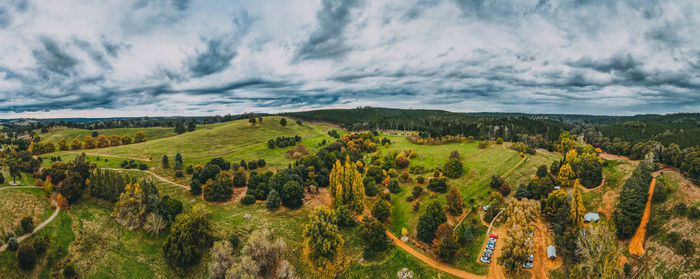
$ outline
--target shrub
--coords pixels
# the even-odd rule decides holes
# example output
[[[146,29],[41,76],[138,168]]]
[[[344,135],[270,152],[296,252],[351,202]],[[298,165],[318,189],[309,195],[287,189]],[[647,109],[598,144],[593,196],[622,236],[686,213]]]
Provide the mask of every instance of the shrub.
[[[337,207],[334,211],[334,212],[336,219],[336,225],[339,227],[343,228],[347,227],[351,227],[355,225],[355,222],[350,213],[350,211],[346,205],[342,205]]]
[[[508,184],[504,184],[499,187],[499,191],[504,197],[509,195],[511,191],[511,189],[509,185]]]
[[[495,142],[500,145],[501,143],[502,145],[504,141],[503,139],[499,137],[500,138],[497,138]]]
[[[201,186],[201,182],[197,179],[193,177],[190,184],[190,192],[191,194],[196,196],[200,194],[201,194],[202,189]]]
[[[386,221],[386,220],[390,215],[391,214],[390,203],[387,201],[383,199],[377,199],[375,202],[371,211],[373,217],[382,222]]]
[[[690,256],[694,255],[695,249],[694,244],[691,240],[686,239],[682,241],[676,246],[676,250],[678,253],[687,257],[692,257]]]
[[[75,277],[76,273],[75,268],[73,263],[69,263],[64,267],[63,272],[63,274],[65,278],[71,278]]]
[[[457,188],[452,188],[450,192],[447,194],[446,199],[447,205],[447,209],[450,214],[454,216],[458,216],[462,214],[464,205],[461,194]]]
[[[484,141],[480,141],[478,144],[478,148],[483,149],[487,148],[488,146],[488,142]]]
[[[399,182],[395,179],[391,179],[389,183],[388,188],[391,193],[398,193],[402,190],[401,189],[399,185]]]
[[[181,170],[177,170],[175,173],[175,177],[177,178],[181,178],[184,177],[184,174]]]
[[[48,235],[43,236],[45,237],[40,237],[36,239],[32,242],[32,245],[37,255],[43,255],[46,251],[48,249],[49,243],[49,239]]]
[[[399,157],[401,158],[397,158],[396,161],[397,166],[401,169],[403,169],[409,166],[410,162],[410,160],[404,157]]]
[[[423,176],[420,176],[416,177],[416,182],[419,184],[423,184],[425,182],[425,178]]]
[[[409,173],[404,171],[399,177],[399,180],[402,182],[406,183],[411,181]]]
[[[679,216],[684,216],[688,215],[688,209],[685,203],[678,203],[673,207],[673,211]]]
[[[241,204],[246,205],[251,205],[255,203],[256,201],[255,197],[252,195],[245,195],[241,200]]]
[[[21,226],[25,234],[33,232],[34,228],[34,225],[33,218],[28,216],[26,217],[24,217],[21,221]]]
[[[365,182],[365,194],[368,196],[372,197],[377,195],[378,191],[378,187],[376,183],[375,183],[373,179],[370,179]]]
[[[465,245],[473,240],[473,232],[471,226],[465,223],[463,223],[456,229],[456,234],[458,238],[458,240],[461,245]]]
[[[360,229],[360,237],[364,240],[363,243],[365,247],[365,254],[380,252],[388,248],[389,239],[385,232],[385,229],[381,223],[376,219],[371,217],[363,218]]]
[[[269,193],[265,204],[268,209],[275,209],[279,207],[281,203],[281,200],[279,195],[277,191],[273,189]]]
[[[434,178],[429,181],[427,188],[434,192],[446,193],[448,187],[445,178]]]
[[[301,184],[294,180],[292,180],[285,183],[282,188],[281,196],[282,204],[290,208],[295,208],[300,207],[303,203],[303,199],[305,191],[304,187]]]
[[[138,165],[138,169],[141,170],[147,170],[148,168],[148,167],[145,163],[141,163]]]
[[[456,150],[452,150],[454,151],[451,151],[448,157],[448,159],[460,159],[460,155],[458,151]]]
[[[260,169],[261,168],[266,166],[266,161],[263,159],[258,159],[257,161],[257,165]]]
[[[248,165],[248,169],[250,170],[254,170],[258,168],[258,166],[257,161],[253,160],[254,161],[249,161],[247,165]]]
[[[420,186],[414,186],[412,193],[412,196],[415,198],[413,199],[420,197],[423,193],[423,188]]]
[[[504,179],[503,178],[499,176],[493,175],[491,178],[490,187],[494,189],[498,189],[503,185],[504,181]]]
[[[414,212],[418,212],[420,209],[420,202],[415,202],[413,205],[413,210]]]
[[[409,172],[413,174],[421,174],[425,172],[425,168],[424,166],[414,165],[415,166],[411,166]]]
[[[204,200],[208,201],[217,202],[222,202],[230,199],[233,195],[233,189],[231,185],[231,181],[222,177],[214,181],[208,181],[205,185],[202,190]]]
[[[536,172],[536,175],[541,178],[544,178],[549,172],[546,165],[543,165],[539,166]]]
[[[191,175],[192,174],[194,173],[194,167],[192,165],[188,165],[186,168],[186,173]]]
[[[12,251],[16,251],[19,247],[19,243],[17,242],[16,238],[12,237],[8,239],[8,250]]]
[[[696,220],[700,218],[700,209],[697,209],[699,208],[692,206],[694,207],[690,207],[688,214],[688,217],[691,219]]]
[[[443,172],[447,177],[452,178],[457,178],[461,176],[463,172],[463,166],[459,159],[453,158],[454,159],[449,159],[445,164],[443,168]]]
[[[30,245],[22,245],[19,249],[17,254],[18,262],[19,266],[23,269],[28,270],[34,267],[34,266],[36,262],[36,253],[34,247]]]
[[[451,262],[455,257],[459,249],[459,245],[458,238],[453,231],[452,227],[447,223],[442,223],[437,229],[435,235],[435,239],[433,240],[433,244],[437,251],[438,258],[444,262]]]
[[[418,239],[426,243],[431,243],[435,237],[435,233],[439,225],[446,222],[447,218],[440,202],[436,200],[431,203],[426,210],[426,213],[419,218],[417,229],[417,235]]]

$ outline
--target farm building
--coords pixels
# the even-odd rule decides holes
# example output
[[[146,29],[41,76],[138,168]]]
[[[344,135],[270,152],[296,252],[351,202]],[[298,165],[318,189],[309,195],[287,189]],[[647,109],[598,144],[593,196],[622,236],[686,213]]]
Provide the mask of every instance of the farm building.
[[[547,247],[547,255],[549,259],[554,260],[556,257],[556,248],[552,245],[551,245]]]
[[[599,214],[592,212],[590,212],[586,214],[585,213],[584,218],[585,222],[595,222],[599,221],[600,217]]]

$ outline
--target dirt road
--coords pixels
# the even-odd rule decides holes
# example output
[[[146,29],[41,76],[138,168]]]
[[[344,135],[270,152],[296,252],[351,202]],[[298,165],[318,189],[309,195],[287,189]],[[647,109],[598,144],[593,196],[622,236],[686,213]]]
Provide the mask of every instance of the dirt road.
[[[499,227],[495,232],[499,237],[491,258],[491,262],[489,265],[489,278],[506,279],[504,270],[502,265],[498,263],[498,259],[501,255],[502,252],[503,240],[507,237],[505,228]],[[483,248],[486,246],[482,247]]]
[[[646,226],[648,222],[650,217],[651,207],[652,198],[656,181],[656,176],[651,181],[648,193],[648,198],[642,219],[638,228],[634,236],[630,242],[629,250],[630,254],[641,256],[645,253],[644,246],[643,248],[645,238],[646,230]]]
[[[143,172],[151,175],[162,181],[173,185],[184,189],[189,190],[190,188],[189,186],[183,185],[172,181],[158,175],[151,171],[147,170],[130,169],[110,168],[103,168],[101,169],[120,171],[130,171]]]
[[[531,270],[534,279],[544,279],[548,278],[548,271],[545,263],[549,260],[546,255],[547,240],[546,229],[546,225],[540,220],[535,224],[534,238],[535,250],[533,263],[533,267]]]
[[[480,276],[458,269],[454,268],[442,263],[436,261],[431,258],[420,253],[399,239],[394,236],[391,232],[387,230],[386,233],[392,240],[396,245],[405,251],[417,258],[431,267],[459,278],[474,279],[484,279],[488,277]]]

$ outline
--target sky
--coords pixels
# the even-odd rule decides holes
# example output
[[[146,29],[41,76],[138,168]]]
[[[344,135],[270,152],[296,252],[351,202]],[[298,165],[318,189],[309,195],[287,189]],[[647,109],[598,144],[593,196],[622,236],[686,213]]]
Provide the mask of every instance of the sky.
[[[404,108],[425,108],[469,112],[566,113],[620,115],[700,111],[700,0],[651,1],[643,0],[600,1],[594,0],[399,0],[392,1],[328,0],[263,1],[131,0],[72,1],[0,0],[0,118],[35,117],[40,118],[240,114],[247,112],[273,112],[366,106]]]

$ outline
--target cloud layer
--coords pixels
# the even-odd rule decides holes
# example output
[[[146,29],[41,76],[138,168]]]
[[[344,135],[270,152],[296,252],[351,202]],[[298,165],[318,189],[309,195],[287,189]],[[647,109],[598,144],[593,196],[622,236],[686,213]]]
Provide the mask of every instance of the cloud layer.
[[[76,0],[54,1],[9,0],[0,2],[0,117],[123,116],[148,115],[191,115],[281,111],[330,107],[380,106],[447,109],[457,111],[510,111],[548,113],[626,114],[700,111],[700,2],[692,0],[662,1],[627,0],[621,1],[548,0],[412,0],[370,1],[364,0],[236,1],[235,5],[225,1],[169,0],[101,1],[92,4]]]

